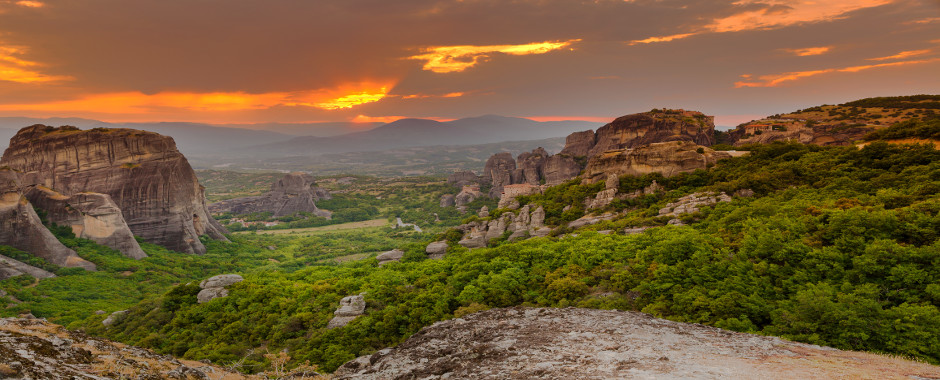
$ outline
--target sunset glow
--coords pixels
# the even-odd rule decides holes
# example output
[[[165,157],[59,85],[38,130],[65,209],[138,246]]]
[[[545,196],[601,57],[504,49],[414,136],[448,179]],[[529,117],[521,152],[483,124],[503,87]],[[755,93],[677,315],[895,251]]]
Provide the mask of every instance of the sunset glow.
[[[824,54],[830,51],[832,47],[830,46],[825,46],[821,47],[813,47],[793,49],[782,49],[797,56],[811,56]]]
[[[432,47],[423,49],[424,54],[408,57],[409,59],[424,60],[423,69],[437,73],[461,72],[490,58],[492,54],[499,53],[514,55],[543,54],[570,46],[573,43],[580,41],[580,38],[566,41],[550,41],[516,45],[501,45],[475,46],[469,45]]]
[[[752,82],[740,81],[735,83],[735,88],[750,87],[775,87],[785,82],[793,81],[808,77],[830,73],[854,73],[866,70],[889,67],[923,64],[940,61],[940,59],[931,59],[929,60],[921,60],[905,61],[886,63],[867,65],[862,65],[840,68],[835,68],[805,71],[791,72],[780,74],[767,75],[759,76],[760,81],[750,81]]]

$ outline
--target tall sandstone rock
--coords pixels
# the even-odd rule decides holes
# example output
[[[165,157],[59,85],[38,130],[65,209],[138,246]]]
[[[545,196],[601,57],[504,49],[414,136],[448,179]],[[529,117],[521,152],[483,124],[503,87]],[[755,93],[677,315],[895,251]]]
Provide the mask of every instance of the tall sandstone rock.
[[[610,150],[591,158],[581,177],[587,182],[594,183],[605,179],[612,175],[620,176],[625,175],[639,176],[656,172],[668,177],[681,173],[706,168],[719,160],[732,157],[727,153],[700,146],[688,141],[674,141],[651,144],[631,149]]]
[[[300,212],[308,212],[321,217],[329,218],[332,214],[328,211],[319,209],[315,202],[321,199],[331,199],[329,192],[325,189],[317,187],[314,178],[308,174],[302,173],[291,173],[286,175],[272,185],[270,191],[259,196],[237,198],[214,203],[209,206],[211,212],[231,212],[235,214],[246,214],[260,212],[270,212],[275,217],[287,216]]]
[[[73,127],[54,128],[42,125],[35,125],[20,130],[12,139],[0,162],[0,166],[7,166],[22,173],[23,183],[41,186],[68,197],[85,192],[107,194],[120,211],[131,232],[147,241],[180,252],[202,254],[207,250],[198,238],[202,235],[209,235],[212,239],[224,240],[225,229],[209,216],[204,192],[186,158],[179,152],[173,139],[156,133],[130,129],[109,129],[99,128],[83,131]]]
[[[694,168],[703,168],[716,159],[720,159],[721,154],[695,155],[697,147],[714,145],[714,118],[695,111],[663,109],[623,116],[600,128],[595,132],[590,130],[573,133],[567,136],[565,146],[559,154],[541,156],[543,149],[521,154],[514,164],[510,153],[500,153],[491,157],[487,162],[483,181],[492,185],[491,196],[498,197],[504,186],[513,184],[556,185],[575,178],[587,167],[590,172],[585,174],[585,178],[606,178],[606,172],[620,174],[660,172],[667,176]],[[653,143],[676,142],[686,143],[680,151],[694,145],[690,152],[667,152],[662,149],[644,149]],[[636,149],[636,153],[624,153]]]
[[[23,188],[19,173],[0,165],[0,245],[7,245],[32,254],[58,266],[67,267],[79,267],[89,270],[95,270],[96,265],[81,258],[72,250],[66,247],[46,228],[22,191]]]

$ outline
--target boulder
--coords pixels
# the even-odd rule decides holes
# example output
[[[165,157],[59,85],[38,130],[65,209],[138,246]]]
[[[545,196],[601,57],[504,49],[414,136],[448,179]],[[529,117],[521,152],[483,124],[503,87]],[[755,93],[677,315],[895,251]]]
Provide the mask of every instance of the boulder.
[[[456,200],[455,195],[451,194],[446,194],[441,196],[440,201],[440,207],[445,208],[450,207],[454,207],[456,204]]]
[[[484,205],[484,207],[483,205],[478,213],[478,215],[480,218],[484,218],[489,217],[489,211],[488,207]]]
[[[624,229],[624,234],[629,235],[639,234],[644,232],[646,230],[650,228],[648,227],[643,226],[639,227],[632,227]]]
[[[540,206],[531,213],[530,222],[530,228],[540,228],[546,226],[544,225],[545,215],[544,207]]]
[[[74,127],[55,128],[42,125],[35,125],[20,130],[11,140],[0,161],[0,167],[7,166],[22,173],[23,184],[40,185],[66,196],[87,192],[106,194],[121,211],[127,225],[135,236],[175,251],[200,254],[205,253],[206,248],[199,239],[202,234],[223,241],[225,229],[209,216],[203,189],[185,157],[179,152],[173,139],[156,133],[130,129],[118,129],[98,128],[82,131]]]
[[[448,247],[447,241],[440,241],[433,242],[427,245],[426,249],[426,253],[430,259],[438,259],[442,258],[446,254]]]
[[[399,249],[395,249],[390,251],[379,254],[376,258],[378,261],[378,265],[383,265],[389,262],[397,262],[401,260],[405,252]]]
[[[470,249],[477,248],[481,248],[486,246],[487,242],[484,235],[472,235],[466,237],[458,242],[458,244],[466,248]]]
[[[102,321],[102,325],[106,326],[110,326],[128,312],[128,310],[123,310],[119,311],[116,311],[110,314],[107,318]]]
[[[0,280],[2,280],[21,275],[28,275],[38,279],[55,277],[55,274],[44,270],[21,262],[5,256],[0,255]],[[0,295],[1,296],[5,295],[5,293]]]
[[[346,325],[357,317],[364,314],[366,305],[365,303],[363,294],[358,295],[348,296],[340,300],[340,304],[338,308],[334,313],[334,317],[328,323],[327,328],[332,329],[342,327]]]
[[[234,274],[221,274],[202,281],[199,286],[202,290],[197,295],[197,303],[204,303],[216,298],[222,298],[228,296],[228,291],[226,287],[244,280],[242,276]]]

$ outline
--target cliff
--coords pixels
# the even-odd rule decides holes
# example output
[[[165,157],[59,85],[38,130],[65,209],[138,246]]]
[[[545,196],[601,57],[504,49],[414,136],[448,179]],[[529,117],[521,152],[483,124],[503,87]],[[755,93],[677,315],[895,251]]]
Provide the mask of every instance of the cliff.
[[[331,214],[329,211],[319,209],[314,202],[323,199],[331,199],[330,194],[327,190],[317,187],[312,176],[302,173],[291,173],[272,184],[270,191],[258,196],[237,198],[218,202],[209,205],[209,210],[214,213],[229,212],[236,214],[246,214],[260,212],[270,212],[275,217],[291,215],[300,212],[308,212],[318,216],[329,218]]]
[[[22,183],[17,172],[0,167],[0,245],[7,245],[32,254],[58,266],[67,267],[79,267],[89,270],[95,270],[96,265],[81,258],[72,250],[66,247],[53,236],[43,223],[22,191]]]
[[[610,150],[591,157],[582,174],[582,178],[591,184],[605,179],[611,175],[621,176],[625,175],[640,176],[645,174],[657,172],[669,177],[677,174],[706,168],[719,160],[732,157],[727,152],[717,151],[685,141],[655,143],[631,149]]]
[[[204,234],[221,241],[226,231],[209,216],[203,190],[187,160],[178,150],[173,139],[156,133],[129,129],[109,129],[99,128],[83,131],[73,127],[54,128],[42,125],[35,125],[20,130],[12,139],[0,162],[0,166],[7,166],[22,173],[23,184],[44,186],[68,198],[84,192],[108,195],[122,215],[131,232],[144,240],[176,251],[201,254],[207,250],[198,237]]]
[[[347,362],[334,373],[334,379],[552,379],[622,379],[626,378],[687,379],[751,379],[755,378],[826,379],[841,378],[864,379],[919,379],[940,377],[940,367],[881,355],[844,351],[788,341],[779,338],[740,333],[702,325],[669,321],[638,312],[571,308],[515,308],[493,309],[438,323],[423,329],[395,347]]]
[[[589,158],[610,150],[616,150],[634,148],[654,143],[673,141],[686,141],[705,146],[714,145],[714,118],[695,111],[681,110],[655,110],[648,112],[623,116],[598,129],[595,135],[595,145],[587,152]]]

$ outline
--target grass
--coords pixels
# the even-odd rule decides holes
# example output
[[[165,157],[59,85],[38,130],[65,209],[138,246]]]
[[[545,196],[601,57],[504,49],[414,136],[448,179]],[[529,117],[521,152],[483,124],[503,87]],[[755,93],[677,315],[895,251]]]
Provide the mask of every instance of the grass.
[[[360,229],[367,228],[382,227],[389,224],[387,219],[383,218],[381,219],[377,219],[339,224],[317,227],[316,227],[276,230],[264,230],[255,232],[258,234],[268,234],[275,235],[290,234],[313,235],[324,232],[352,229]],[[243,234],[256,233],[252,231],[242,231],[236,232],[233,234]]]

